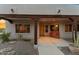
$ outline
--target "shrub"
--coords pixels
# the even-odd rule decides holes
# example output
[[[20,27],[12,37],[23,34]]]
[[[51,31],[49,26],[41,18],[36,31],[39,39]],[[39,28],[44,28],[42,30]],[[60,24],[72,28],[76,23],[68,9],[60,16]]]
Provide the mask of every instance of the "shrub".
[[[3,44],[4,42],[8,42],[9,41],[10,33],[2,32],[4,33],[0,34],[0,39],[2,39]]]

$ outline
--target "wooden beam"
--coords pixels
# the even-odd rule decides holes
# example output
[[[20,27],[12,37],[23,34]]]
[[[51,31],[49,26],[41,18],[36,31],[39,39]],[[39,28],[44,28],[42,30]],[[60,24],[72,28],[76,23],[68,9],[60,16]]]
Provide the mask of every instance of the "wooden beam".
[[[4,18],[5,17],[0,17],[0,21],[2,19],[7,21],[11,23],[12,25],[13,23],[14,22],[10,19]]]
[[[74,22],[74,18],[73,20],[70,16],[68,19],[72,22]]]
[[[0,17],[13,18],[26,18],[31,17],[29,18],[34,17],[47,18],[62,18],[75,17],[79,17],[79,15],[40,15],[36,14],[38,15],[30,14],[0,14]]]

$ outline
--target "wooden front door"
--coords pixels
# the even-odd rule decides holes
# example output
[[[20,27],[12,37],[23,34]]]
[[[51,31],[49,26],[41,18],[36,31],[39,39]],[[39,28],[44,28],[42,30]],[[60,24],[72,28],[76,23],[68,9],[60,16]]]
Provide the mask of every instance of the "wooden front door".
[[[57,24],[55,25],[50,25],[50,36],[55,38],[59,38],[59,25]]]

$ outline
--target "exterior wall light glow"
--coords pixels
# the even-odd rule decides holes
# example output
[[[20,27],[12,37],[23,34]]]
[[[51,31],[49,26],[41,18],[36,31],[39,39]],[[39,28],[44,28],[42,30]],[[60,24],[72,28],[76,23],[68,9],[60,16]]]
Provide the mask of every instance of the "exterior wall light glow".
[[[55,27],[58,27],[58,25],[55,25]]]
[[[0,21],[0,29],[5,29],[6,27],[6,20],[2,19]]]

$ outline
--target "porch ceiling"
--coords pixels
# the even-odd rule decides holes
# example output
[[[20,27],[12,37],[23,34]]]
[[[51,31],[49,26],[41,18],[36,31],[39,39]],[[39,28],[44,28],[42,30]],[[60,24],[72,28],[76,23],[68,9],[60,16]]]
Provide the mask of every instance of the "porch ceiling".
[[[49,22],[56,23],[73,23],[68,19],[70,18],[40,18],[39,21],[42,22],[40,21],[44,22],[48,22],[51,23]],[[21,22],[26,23],[28,21],[32,21],[30,22],[35,21],[30,18],[8,18],[10,19],[14,22]],[[79,22],[79,17],[74,17],[71,19],[75,20]]]
[[[55,23],[73,23],[67,18],[41,18],[40,21],[40,23],[52,23],[50,24]]]
[[[14,21],[20,21],[18,20],[23,21],[30,20],[31,19],[32,21],[32,18],[47,18],[49,20],[51,17],[53,22],[54,20],[59,21],[71,21],[67,18],[72,18],[74,20],[79,21],[79,15],[33,15],[21,14],[0,14],[0,17],[4,17],[10,19]]]

